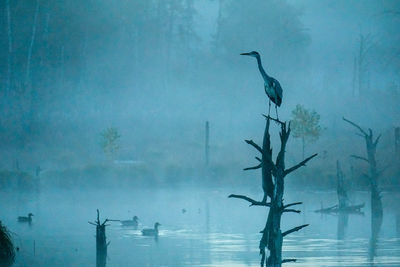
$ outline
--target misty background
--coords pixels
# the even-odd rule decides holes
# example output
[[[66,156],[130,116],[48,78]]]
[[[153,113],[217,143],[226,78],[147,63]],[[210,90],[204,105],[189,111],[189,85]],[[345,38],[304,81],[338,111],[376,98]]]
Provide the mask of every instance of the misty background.
[[[364,142],[341,120],[344,116],[377,133],[383,133],[378,149],[378,160],[389,167],[382,180],[383,185],[398,185],[398,163],[395,159],[394,128],[400,126],[400,5],[398,1],[231,1],[227,0],[111,1],[98,0],[76,1],[7,1],[0,1],[0,103],[1,111],[0,124],[1,168],[6,170],[18,168],[32,174],[39,165],[45,176],[83,179],[82,170],[90,169],[90,174],[104,174],[109,162],[100,145],[102,130],[114,126],[121,135],[120,148],[114,160],[135,162],[128,170],[117,170],[118,176],[128,180],[142,179],[140,183],[151,177],[163,184],[173,181],[203,180],[205,121],[210,121],[210,161],[211,177],[206,182],[221,184],[225,181],[242,184],[256,183],[253,173],[242,173],[241,169],[253,163],[254,152],[246,146],[242,139],[261,140],[264,120],[261,114],[267,112],[268,106],[261,78],[254,59],[240,56],[242,52],[259,51],[267,73],[279,80],[283,89],[283,104],[279,110],[279,117],[290,121],[292,111],[298,103],[320,114],[323,131],[319,140],[306,146],[306,155],[316,152],[321,155],[305,170],[300,171],[300,176],[318,172],[322,177],[295,180],[309,186],[315,181],[322,186],[335,186],[333,176],[336,159],[342,160],[347,171],[355,165],[357,181],[365,187],[366,183],[360,176],[365,165],[349,158],[349,154],[364,154]],[[302,159],[300,139],[291,139],[288,148],[288,165]]]

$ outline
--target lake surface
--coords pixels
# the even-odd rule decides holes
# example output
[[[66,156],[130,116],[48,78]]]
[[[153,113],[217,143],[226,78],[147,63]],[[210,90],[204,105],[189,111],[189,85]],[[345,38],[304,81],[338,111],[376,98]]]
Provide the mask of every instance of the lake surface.
[[[32,194],[1,192],[0,217],[3,222],[12,232],[16,245],[20,248],[15,266],[95,266],[95,227],[87,222],[96,220],[96,208],[100,209],[101,218],[118,219],[129,219],[136,215],[140,218],[139,230],[121,226],[118,222],[111,222],[107,229],[107,238],[109,242],[107,266],[259,266],[258,243],[265,223],[268,209],[261,207],[248,207],[248,203],[238,199],[228,199],[227,196],[232,193],[242,194],[261,199],[260,192],[247,189],[205,189],[177,187],[173,189],[160,189],[156,190],[142,189],[85,192],[73,191],[49,191]],[[286,193],[286,202],[303,201],[300,214],[283,214],[282,231],[304,223],[310,223],[309,227],[288,236],[284,239],[283,258],[297,258],[298,262],[284,264],[289,266],[400,266],[400,224],[399,193],[383,193],[384,213],[383,223],[377,239],[371,239],[369,196],[368,192],[357,192],[351,195],[351,199],[355,204],[365,202],[364,215],[351,215],[347,217],[335,215],[323,215],[313,212],[323,204],[326,207],[337,203],[335,192],[296,191],[288,189]],[[156,221],[162,223],[158,240],[141,235],[140,229],[153,226]],[[16,217],[31,212],[35,215],[31,225],[18,223]]]

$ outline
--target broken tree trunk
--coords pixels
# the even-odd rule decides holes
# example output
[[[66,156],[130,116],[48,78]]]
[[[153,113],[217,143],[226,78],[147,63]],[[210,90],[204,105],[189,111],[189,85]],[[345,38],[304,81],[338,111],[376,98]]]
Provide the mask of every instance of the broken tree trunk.
[[[369,174],[364,174],[364,176],[368,178],[370,186],[371,196],[371,213],[372,219],[374,216],[378,217],[382,217],[383,213],[382,206],[380,191],[378,187],[378,179],[382,172],[383,171],[378,171],[377,167],[376,158],[376,148],[381,136],[380,134],[377,138],[374,138],[372,129],[368,129],[368,133],[359,126],[353,122],[344,118],[342,119],[347,122],[359,130],[360,134],[365,140],[367,155],[367,157],[360,156],[356,155],[351,155],[351,157],[367,162],[369,166]]]
[[[266,116],[266,124],[263,141],[263,147],[259,146],[250,139],[245,142],[254,147],[257,151],[261,153],[261,158],[255,157],[261,163],[256,166],[247,168],[244,170],[262,169],[262,187],[264,194],[262,201],[257,201],[242,195],[231,195],[228,197],[243,199],[251,203],[250,206],[264,206],[269,207],[269,214],[264,229],[261,231],[262,235],[259,246],[261,257],[260,265],[263,267],[263,265],[277,267],[282,265],[282,263],[295,261],[295,259],[282,259],[282,247],[283,237],[289,234],[308,226],[308,224],[298,226],[283,232],[281,230],[281,217],[284,212],[293,212],[298,213],[301,211],[289,208],[303,203],[299,202],[284,205],[283,201],[284,189],[284,178],[292,172],[303,166],[317,154],[311,156],[291,168],[285,169],[285,157],[286,145],[290,135],[290,125],[267,116]],[[269,130],[270,124],[270,120],[273,120],[280,124],[280,136],[281,146],[275,162],[273,161]],[[266,259],[266,248],[269,250],[268,259]],[[266,202],[269,196],[271,202]]]
[[[315,212],[324,213],[348,213],[363,214],[363,211],[362,213],[360,209],[364,207],[364,203],[355,205],[349,205],[349,200],[346,188],[344,182],[345,175],[341,169],[339,161],[337,161],[337,186],[338,204],[336,204],[327,208],[323,208],[321,205],[321,209],[315,210]]]
[[[107,253],[107,248],[110,242],[107,243],[106,238],[106,226],[108,226],[106,223],[111,220],[106,219],[103,223],[100,222],[99,215],[99,211],[97,208],[97,219],[94,223],[92,222],[88,222],[91,224],[96,226],[96,267],[105,267],[106,265]]]
[[[347,207],[348,207],[348,202],[349,204],[347,192],[344,185],[344,174],[341,169],[339,161],[337,159],[337,193],[338,197],[339,209],[343,209]]]

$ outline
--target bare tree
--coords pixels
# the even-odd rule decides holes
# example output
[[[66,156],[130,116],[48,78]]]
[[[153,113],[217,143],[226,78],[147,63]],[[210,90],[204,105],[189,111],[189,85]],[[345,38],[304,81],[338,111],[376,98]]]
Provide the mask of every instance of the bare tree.
[[[376,147],[378,144],[381,135],[375,138],[371,129],[368,129],[368,132],[364,131],[360,126],[351,121],[347,119],[343,118],[344,121],[348,123],[354,127],[359,131],[358,135],[364,138],[367,152],[367,157],[356,155],[351,155],[351,157],[361,160],[368,163],[369,169],[369,174],[363,174],[369,181],[371,193],[371,214],[372,218],[377,217],[382,217],[383,214],[382,209],[382,202],[379,188],[378,187],[378,177],[382,174],[383,170],[378,170],[376,162]]]
[[[281,217],[283,213],[288,212],[300,213],[300,211],[289,207],[301,204],[303,202],[298,202],[287,204],[283,204],[284,186],[284,178],[289,174],[301,167],[306,165],[306,163],[317,155],[317,153],[307,158],[298,164],[290,168],[285,168],[285,157],[286,145],[290,135],[290,125],[276,120],[266,115],[266,124],[263,141],[263,146],[261,147],[251,140],[245,142],[252,146],[261,154],[261,158],[255,157],[260,163],[253,167],[246,168],[245,170],[262,169],[262,187],[264,194],[262,201],[257,201],[249,197],[242,195],[236,195],[232,194],[228,197],[243,199],[250,202],[250,206],[262,206],[269,207],[269,214],[264,229],[261,231],[262,235],[259,246],[261,257],[260,265],[263,267],[264,265],[277,267],[282,265],[282,263],[296,261],[296,259],[282,259],[282,247],[283,237],[299,230],[309,225],[306,224],[298,226],[283,232],[281,230]],[[280,124],[280,139],[281,145],[275,163],[272,158],[272,151],[269,132],[270,120],[273,120]],[[267,260],[265,251],[266,247],[269,251],[269,255]],[[270,202],[266,202],[269,196]]]

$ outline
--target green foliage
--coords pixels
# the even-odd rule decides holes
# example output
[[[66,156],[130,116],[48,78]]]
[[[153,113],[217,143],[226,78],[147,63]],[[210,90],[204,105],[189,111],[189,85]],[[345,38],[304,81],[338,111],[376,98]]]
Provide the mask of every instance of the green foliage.
[[[113,158],[116,153],[120,148],[120,137],[121,137],[117,129],[112,127],[109,127],[102,131],[101,134],[102,138],[101,142],[101,146],[104,152],[108,157]]]
[[[295,109],[292,111],[292,115],[293,119],[291,121],[291,127],[294,138],[301,138],[305,141],[310,142],[315,142],[320,137],[321,133],[321,127],[319,124],[320,119],[320,115],[314,110],[307,110],[303,105],[297,104]]]

